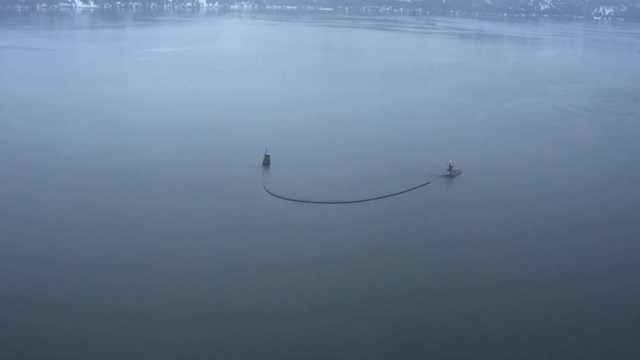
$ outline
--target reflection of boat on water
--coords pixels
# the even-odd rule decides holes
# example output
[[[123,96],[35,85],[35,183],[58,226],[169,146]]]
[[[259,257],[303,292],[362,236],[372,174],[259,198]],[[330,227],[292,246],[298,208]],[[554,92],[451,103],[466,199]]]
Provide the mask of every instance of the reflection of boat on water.
[[[452,177],[454,177],[460,175],[462,172],[463,171],[455,167],[451,161],[449,161],[448,164],[447,169],[444,171],[442,173],[443,176]]]

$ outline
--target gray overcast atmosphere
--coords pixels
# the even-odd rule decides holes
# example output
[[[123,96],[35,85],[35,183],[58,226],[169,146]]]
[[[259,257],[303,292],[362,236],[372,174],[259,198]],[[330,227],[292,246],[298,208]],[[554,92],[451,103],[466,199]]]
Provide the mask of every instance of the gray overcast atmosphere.
[[[374,15],[291,11],[158,12],[153,11],[67,11],[0,11],[0,359],[280,359],[581,359],[631,360],[640,358],[640,23],[613,21]],[[335,201],[381,196],[426,182],[430,184],[396,196],[363,203],[337,205],[303,204],[278,199],[265,191],[296,198]],[[449,159],[463,172],[459,177],[442,176]],[[262,167],[264,147],[270,149],[271,165]]]

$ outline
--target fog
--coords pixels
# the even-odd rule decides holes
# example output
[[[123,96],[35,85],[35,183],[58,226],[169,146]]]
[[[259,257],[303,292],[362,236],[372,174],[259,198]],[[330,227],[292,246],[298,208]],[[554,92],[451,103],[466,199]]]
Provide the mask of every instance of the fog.
[[[354,16],[264,13],[175,15],[81,12],[20,15],[4,13],[0,20],[0,356],[5,359],[627,359],[640,357],[640,284],[639,164],[640,140],[640,28],[637,24],[463,19],[448,17]],[[269,189],[288,196],[323,200],[354,199],[389,193],[430,181],[429,185],[395,197],[349,205],[299,204],[272,197],[263,190],[263,178]],[[440,176],[450,159],[464,172],[453,179]],[[266,171],[261,165],[264,149],[268,146],[272,163]]]

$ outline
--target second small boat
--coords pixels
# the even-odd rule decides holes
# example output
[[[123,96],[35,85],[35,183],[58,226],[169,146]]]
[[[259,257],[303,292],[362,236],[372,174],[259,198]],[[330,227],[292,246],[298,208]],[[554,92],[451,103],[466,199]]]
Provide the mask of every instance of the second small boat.
[[[450,177],[454,177],[460,175],[462,172],[463,171],[457,168],[453,165],[452,161],[449,161],[448,164],[447,169],[441,173],[444,176]]]

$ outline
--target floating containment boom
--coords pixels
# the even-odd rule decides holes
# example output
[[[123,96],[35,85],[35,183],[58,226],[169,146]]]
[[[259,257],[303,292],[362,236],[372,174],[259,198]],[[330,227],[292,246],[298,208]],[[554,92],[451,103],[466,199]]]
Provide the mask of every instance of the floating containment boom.
[[[266,170],[270,164],[270,154],[266,148],[265,151],[262,164],[265,169],[262,173],[262,185],[264,190],[273,197],[288,201],[294,202],[316,204],[350,204],[374,201],[397,196],[403,194],[416,190],[432,183],[429,180],[408,188],[398,190],[393,192],[362,198],[329,200],[317,199],[313,199],[283,195],[275,192],[268,187],[265,178],[268,173]],[[462,172],[453,166],[454,165],[450,162],[447,171],[447,176],[454,176],[458,175]]]

